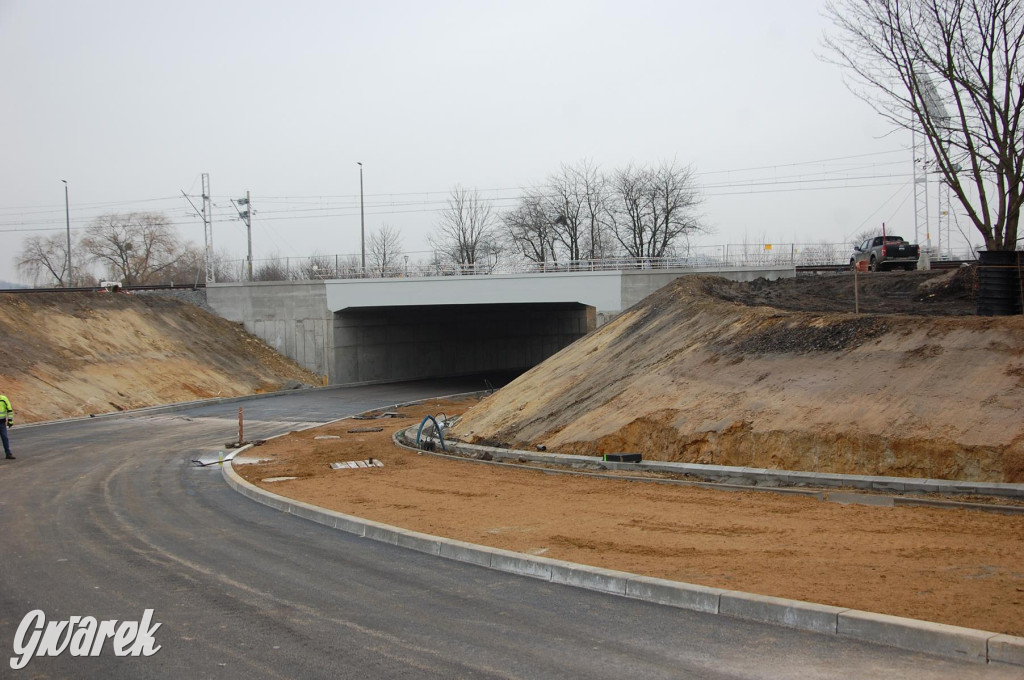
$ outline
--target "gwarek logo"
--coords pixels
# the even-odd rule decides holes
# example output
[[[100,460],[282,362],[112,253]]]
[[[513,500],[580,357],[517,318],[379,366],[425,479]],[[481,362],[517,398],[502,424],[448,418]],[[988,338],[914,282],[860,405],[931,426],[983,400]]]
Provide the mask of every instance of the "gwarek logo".
[[[10,659],[11,668],[17,670],[24,668],[33,656],[58,656],[67,651],[73,656],[99,656],[107,639],[111,639],[113,651],[116,656],[151,656],[161,649],[161,645],[156,645],[154,635],[161,623],[152,624],[153,609],[145,609],[141,622],[125,620],[118,625],[118,620],[97,621],[93,616],[72,616],[67,620],[46,622],[44,611],[36,609],[28,613],[18,627],[14,641],[15,656]]]

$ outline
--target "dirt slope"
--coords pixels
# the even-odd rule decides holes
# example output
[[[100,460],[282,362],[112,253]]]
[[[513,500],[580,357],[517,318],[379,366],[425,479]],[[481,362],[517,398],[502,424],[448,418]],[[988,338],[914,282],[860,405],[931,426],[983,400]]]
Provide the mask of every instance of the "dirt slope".
[[[687,277],[677,280],[524,375],[470,411],[456,430],[462,439],[525,447],[543,443],[550,450],[578,453],[641,452],[649,458],[728,465],[1024,483],[1024,317],[943,316],[942,312],[964,313],[970,304],[966,274],[913,272],[859,277],[873,286],[897,291],[887,296],[877,291],[867,297],[877,311],[911,309],[923,315],[798,310],[852,307],[852,276],[740,284],[713,277]]]
[[[207,312],[197,306],[162,297],[100,293],[71,293],[63,294],[0,295],[0,390],[12,399],[19,424],[219,396],[235,396],[282,388],[287,383],[319,384],[318,376],[306,371],[244,331],[242,327]]]

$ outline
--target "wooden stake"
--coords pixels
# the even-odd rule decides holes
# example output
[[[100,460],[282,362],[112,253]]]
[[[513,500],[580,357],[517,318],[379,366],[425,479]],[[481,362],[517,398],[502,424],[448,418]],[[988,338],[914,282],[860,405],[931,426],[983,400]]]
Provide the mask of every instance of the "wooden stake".
[[[855,265],[854,269],[855,307],[855,313],[859,315],[859,270]]]

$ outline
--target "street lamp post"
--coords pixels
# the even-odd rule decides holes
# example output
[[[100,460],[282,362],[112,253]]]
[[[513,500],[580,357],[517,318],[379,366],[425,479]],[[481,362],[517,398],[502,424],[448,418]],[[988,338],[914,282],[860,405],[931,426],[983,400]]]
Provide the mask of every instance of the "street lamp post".
[[[67,180],[61,180],[65,186],[66,218],[67,235],[66,266],[67,276],[64,287],[70,287],[72,277],[71,264],[71,247],[70,226],[69,209],[68,186]]]
[[[360,161],[356,163],[359,165],[360,183],[360,205],[361,227],[361,258],[362,276],[366,276],[366,261],[365,238],[365,219],[363,193],[363,165]]]

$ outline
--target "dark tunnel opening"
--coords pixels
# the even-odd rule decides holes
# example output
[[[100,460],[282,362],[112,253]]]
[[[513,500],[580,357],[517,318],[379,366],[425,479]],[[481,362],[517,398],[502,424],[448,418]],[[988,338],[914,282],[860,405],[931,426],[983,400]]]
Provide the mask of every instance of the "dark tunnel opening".
[[[596,316],[594,308],[577,303],[525,303],[519,304],[442,305],[349,308],[334,313],[334,352],[337,383],[364,382],[384,382],[455,376],[493,374],[501,383],[535,366],[595,328]]]

